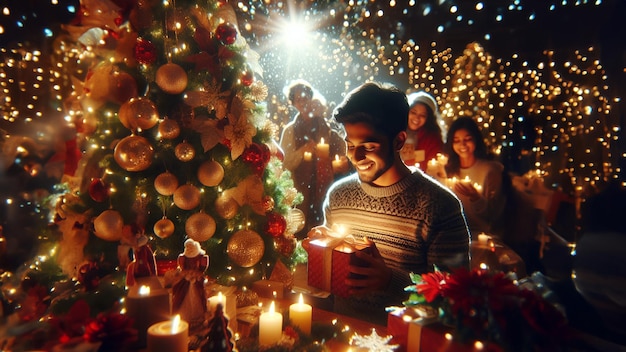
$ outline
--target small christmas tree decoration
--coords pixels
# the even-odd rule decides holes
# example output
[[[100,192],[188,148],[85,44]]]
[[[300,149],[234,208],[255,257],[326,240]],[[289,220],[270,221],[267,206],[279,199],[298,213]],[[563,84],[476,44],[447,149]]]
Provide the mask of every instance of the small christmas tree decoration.
[[[233,340],[233,334],[229,326],[229,318],[224,313],[222,304],[218,302],[213,318],[209,321],[208,326],[209,330],[208,335],[208,340],[205,345],[201,349],[202,352],[227,352],[236,351],[235,344]]]

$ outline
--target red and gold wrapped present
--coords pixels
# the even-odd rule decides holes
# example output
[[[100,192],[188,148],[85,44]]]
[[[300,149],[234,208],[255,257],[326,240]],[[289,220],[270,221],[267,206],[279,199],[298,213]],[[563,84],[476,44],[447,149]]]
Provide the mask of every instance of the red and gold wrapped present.
[[[356,251],[365,251],[371,254],[371,244],[355,240],[351,235],[345,238],[327,237],[312,239],[308,244],[308,285],[334,294],[341,297],[348,297],[348,288],[345,284],[346,278],[355,278],[349,271],[349,265],[367,265],[354,255]]]

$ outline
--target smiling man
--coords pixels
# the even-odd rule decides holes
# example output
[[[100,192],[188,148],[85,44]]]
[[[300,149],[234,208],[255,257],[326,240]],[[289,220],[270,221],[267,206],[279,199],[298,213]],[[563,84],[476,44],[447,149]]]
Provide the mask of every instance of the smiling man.
[[[387,323],[385,307],[400,304],[409,297],[403,288],[411,284],[409,273],[420,273],[432,271],[435,265],[442,270],[450,270],[457,267],[469,267],[469,249],[470,237],[460,202],[455,195],[419,170],[409,169],[402,161],[399,153],[406,139],[407,116],[409,108],[405,94],[394,87],[373,83],[366,83],[349,93],[341,104],[335,109],[334,117],[346,130],[347,155],[357,172],[334,183],[329,190],[324,205],[325,224],[312,229],[308,234],[310,238],[332,235],[331,228],[342,227],[358,239],[372,243],[372,255],[357,251],[359,258],[368,263],[366,267],[350,266],[350,272],[359,275],[360,279],[349,279],[345,282],[350,288],[351,297],[345,298],[335,297],[335,312],[383,324]]]

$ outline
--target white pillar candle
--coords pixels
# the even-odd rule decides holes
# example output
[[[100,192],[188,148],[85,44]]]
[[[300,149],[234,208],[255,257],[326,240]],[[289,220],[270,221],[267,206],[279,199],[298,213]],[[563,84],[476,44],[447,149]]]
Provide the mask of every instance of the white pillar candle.
[[[307,151],[306,150],[303,154],[303,160],[306,161],[311,161],[312,159],[312,153]]]
[[[316,148],[316,154],[318,158],[329,158],[330,153],[329,150],[329,145],[325,142],[323,137],[322,137]]]
[[[171,315],[170,308],[170,303],[169,292],[165,289],[151,289],[150,286],[143,285],[137,290],[130,290],[125,300],[126,314],[134,321],[133,326],[137,329],[138,335],[138,345],[142,347],[146,345],[146,341],[147,331],[150,326],[166,319]]]
[[[268,312],[263,312],[259,319],[259,345],[264,346],[272,345],[280,341],[282,334],[282,328],[283,318],[281,313],[275,311],[275,305],[274,301],[272,301]]]
[[[147,346],[147,352],[187,352],[189,340],[188,335],[189,326],[187,322],[180,319],[179,314],[171,320],[159,322],[153,325],[148,329]]]
[[[297,327],[305,334],[309,335],[311,332],[312,310],[312,306],[303,302],[303,296],[304,295],[300,294],[298,302],[290,305],[289,313],[289,317],[292,324]]]

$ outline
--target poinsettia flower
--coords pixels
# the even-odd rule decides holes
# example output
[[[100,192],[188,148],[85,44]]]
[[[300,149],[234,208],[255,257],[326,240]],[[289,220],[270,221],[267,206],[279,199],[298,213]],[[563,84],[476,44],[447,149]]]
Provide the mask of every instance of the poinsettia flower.
[[[192,128],[196,131],[200,133],[201,139],[201,143],[205,152],[209,151],[225,138],[224,133],[218,126],[218,120],[212,119],[194,119],[192,122]]]
[[[442,287],[442,295],[450,299],[451,307],[454,312],[467,312],[478,307],[483,307],[487,306],[496,310],[500,310],[502,306],[506,296],[514,296],[519,290],[517,286],[501,272],[495,274],[484,270],[475,270],[471,271],[461,268],[452,273]]]
[[[438,270],[433,271],[435,272],[429,272],[421,275],[422,282],[416,285],[417,293],[423,294],[427,302],[432,302],[441,296],[442,290],[442,285],[445,284],[449,274],[447,274]]]
[[[75,337],[79,337],[83,335],[85,325],[90,321],[90,306],[83,298],[74,303],[66,314],[60,315],[53,315],[49,320],[50,325],[57,330],[59,334],[59,342],[64,343]]]
[[[230,141],[231,149],[231,158],[234,160],[238,158],[248,146],[252,145],[252,139],[256,134],[257,131],[255,126],[249,122],[248,118],[249,110],[244,107],[244,103],[236,96],[233,100],[228,118],[229,124],[224,127],[224,136]]]
[[[254,212],[260,215],[265,214],[265,208],[263,200],[264,189],[262,179],[256,175],[251,175],[239,182],[237,186],[225,191],[224,195],[233,199],[241,206],[246,205],[250,205]]]
[[[110,342],[114,340],[116,345],[121,345],[125,342],[129,341],[135,337],[136,331],[132,326],[134,321],[126,315],[114,312],[111,313],[100,313],[97,318],[90,321],[85,327],[84,339],[89,342],[106,341]]]

